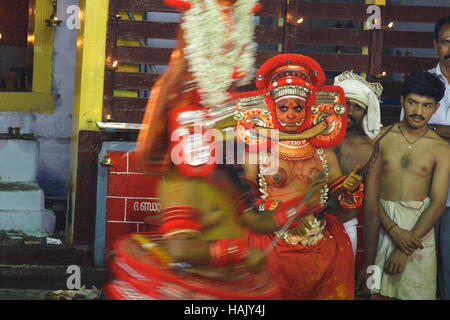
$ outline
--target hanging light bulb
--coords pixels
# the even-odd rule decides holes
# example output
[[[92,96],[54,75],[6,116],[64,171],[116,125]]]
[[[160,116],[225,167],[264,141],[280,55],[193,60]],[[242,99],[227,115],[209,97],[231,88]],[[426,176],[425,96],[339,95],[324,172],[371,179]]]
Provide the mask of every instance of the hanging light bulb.
[[[50,18],[45,20],[48,27],[56,27],[60,26],[63,21],[58,18],[56,13],[57,11],[57,1],[53,1],[52,4],[53,7],[53,11],[50,17],[48,17]]]
[[[118,60],[112,60],[114,59],[110,56],[109,55],[106,59],[105,64],[105,68],[108,70],[116,71],[118,68]]]

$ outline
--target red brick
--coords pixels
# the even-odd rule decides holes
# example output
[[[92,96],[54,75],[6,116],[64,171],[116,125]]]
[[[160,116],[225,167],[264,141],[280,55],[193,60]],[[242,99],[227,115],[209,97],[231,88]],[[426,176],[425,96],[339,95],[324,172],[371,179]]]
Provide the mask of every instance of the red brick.
[[[131,172],[140,172],[137,160],[136,153],[134,152],[129,152],[128,154],[129,160],[129,164],[128,171]]]
[[[127,199],[126,210],[126,220],[129,221],[143,222],[144,218],[149,215],[156,214],[159,212],[160,208],[159,200],[155,199]]]
[[[125,208],[125,199],[123,198],[107,198],[106,211],[106,221],[124,221],[125,217],[124,218]]]
[[[122,151],[109,151],[108,156],[111,160],[112,165],[109,169],[109,172],[127,172],[127,159],[126,152]]]
[[[118,223],[108,222],[106,225],[106,243],[105,245],[106,249],[110,249],[114,243],[114,241],[123,235],[136,232],[138,231],[138,227],[136,223]]]
[[[133,197],[154,198],[156,189],[157,183],[161,178],[160,176],[137,174],[115,174],[111,173],[108,177],[108,196],[129,197]]]

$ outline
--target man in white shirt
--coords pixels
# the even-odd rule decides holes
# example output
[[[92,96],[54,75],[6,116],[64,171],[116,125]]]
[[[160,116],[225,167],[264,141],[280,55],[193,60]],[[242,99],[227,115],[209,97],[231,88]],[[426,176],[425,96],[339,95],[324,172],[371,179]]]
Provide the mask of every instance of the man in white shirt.
[[[439,58],[439,62],[437,66],[429,71],[438,75],[441,80],[445,85],[445,94],[443,98],[440,102],[440,107],[431,118],[429,123],[434,130],[444,139],[450,143],[450,16],[439,19],[435,25],[434,38],[434,46]],[[438,279],[438,294],[441,299],[450,300],[450,190],[449,192],[445,211],[436,225],[436,235],[438,243],[439,256]],[[400,117],[403,119],[403,109]]]
[[[450,143],[450,16],[438,20],[436,24],[435,29],[434,45],[439,57],[439,62],[438,66],[430,71],[438,75],[445,85],[446,89],[444,97],[440,102],[440,107],[430,120],[429,124],[432,124],[438,134],[448,142]],[[439,256],[438,281],[438,294],[441,299],[450,300],[450,190],[446,204],[446,209],[436,226],[436,232],[438,240]]]

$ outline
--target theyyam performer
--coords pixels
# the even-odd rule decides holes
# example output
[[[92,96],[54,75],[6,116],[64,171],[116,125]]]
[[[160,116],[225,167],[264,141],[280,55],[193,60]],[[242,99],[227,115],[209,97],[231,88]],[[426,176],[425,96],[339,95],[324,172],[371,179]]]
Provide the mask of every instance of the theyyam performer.
[[[158,228],[152,233],[127,235],[117,240],[114,246],[115,257],[108,263],[113,278],[103,289],[109,299],[273,299],[279,297],[279,289],[275,280],[264,267],[265,255],[261,250],[249,247],[244,240],[242,230],[243,226],[255,232],[272,233],[304,214],[311,204],[306,200],[279,207],[276,211],[267,211],[259,213],[254,209],[257,205],[241,180],[242,170],[238,165],[217,164],[219,156],[215,146],[223,145],[220,136],[216,141],[206,138],[210,129],[224,126],[231,118],[231,125],[235,124],[233,117],[235,105],[229,93],[230,88],[248,83],[254,61],[254,45],[252,41],[254,27],[252,16],[259,6],[256,0],[209,0],[171,1],[165,3],[183,11],[177,38],[177,45],[171,56],[168,68],[157,81],[153,87],[140,133],[136,152],[144,172],[159,172],[164,176],[156,191],[161,203],[162,212],[155,224]],[[311,194],[320,193],[320,188],[311,188]]]
[[[267,264],[279,282],[282,299],[354,299],[354,259],[350,240],[338,218],[324,209],[334,201],[345,211],[355,211],[361,204],[363,196],[359,184],[361,177],[354,172],[343,177],[336,155],[330,148],[340,142],[345,134],[347,122],[345,95],[340,87],[324,86],[325,76],[320,65],[310,57],[296,54],[283,54],[271,58],[262,65],[256,76],[256,85],[259,90],[245,94],[242,98],[236,116],[239,120],[238,131],[248,147],[246,166],[247,178],[259,196],[261,211],[272,210],[275,214],[278,208],[308,196],[312,184],[320,183],[321,191],[313,196],[311,209],[305,211],[303,216],[288,227],[274,233],[262,234],[246,229],[247,242],[251,247],[263,250],[268,254]],[[268,132],[278,131],[278,143],[260,147]],[[250,159],[255,156],[255,148],[259,164],[251,164]],[[279,164],[273,167],[274,158]]]

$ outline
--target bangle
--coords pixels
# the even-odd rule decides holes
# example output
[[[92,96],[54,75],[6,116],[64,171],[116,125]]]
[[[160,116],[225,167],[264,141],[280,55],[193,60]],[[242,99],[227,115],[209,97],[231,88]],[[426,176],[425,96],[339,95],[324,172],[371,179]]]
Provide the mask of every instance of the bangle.
[[[298,207],[301,202],[302,197],[297,197],[289,201],[286,201],[273,212],[273,220],[275,224],[278,228],[282,228],[294,215],[298,218],[307,212],[305,205],[300,208]],[[290,228],[294,228],[298,225],[298,221],[296,221],[293,218],[291,223]]]
[[[353,193],[348,192],[350,191],[345,191],[341,193],[338,197],[338,202],[341,207],[350,210],[358,208],[362,205],[364,197],[364,193],[361,190],[361,186],[360,189]]]
[[[395,223],[388,229],[387,229],[386,233],[390,233],[388,232],[396,226],[398,225]]]
[[[220,239],[213,242],[210,245],[209,252],[210,250],[210,265],[214,267],[224,267],[228,265],[238,265],[244,262],[248,255],[248,249],[244,242],[241,238],[234,238],[230,239]]]

